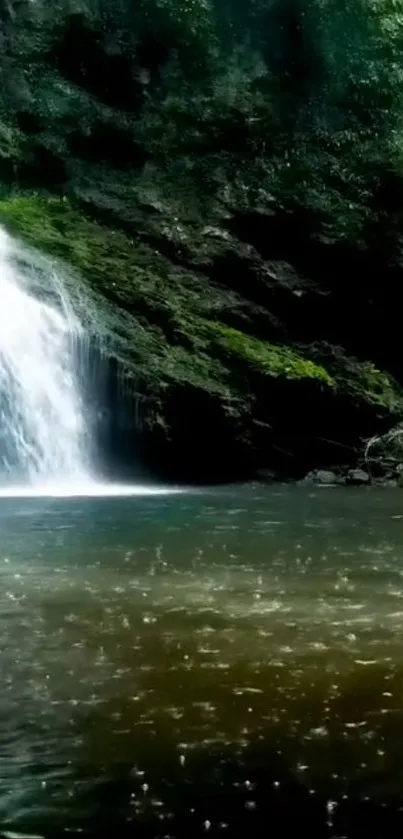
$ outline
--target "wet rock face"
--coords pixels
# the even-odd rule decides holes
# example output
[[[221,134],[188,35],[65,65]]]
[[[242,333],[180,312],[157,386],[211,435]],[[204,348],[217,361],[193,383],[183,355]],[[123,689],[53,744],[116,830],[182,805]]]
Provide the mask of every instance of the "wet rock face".
[[[371,482],[370,475],[364,469],[358,468],[351,469],[342,466],[334,471],[323,469],[314,470],[306,475],[304,479],[304,483],[311,483],[320,486],[369,486]]]
[[[335,486],[343,484],[343,477],[338,476],[336,472],[329,470],[321,469],[317,469],[319,470],[314,470],[306,475],[304,479],[304,483],[312,484],[320,486]]]
[[[348,471],[346,478],[346,484],[349,485],[360,486],[364,486],[369,485],[370,481],[370,475],[362,469],[356,468]]]
[[[367,126],[379,138],[383,111],[374,112],[374,98],[353,103],[347,70],[350,52],[337,59],[337,50],[324,55],[323,46],[345,18],[319,15],[314,0],[305,8],[296,0],[271,4],[250,0],[242,8],[233,0],[214,6],[194,0],[143,0],[134,6],[126,0],[100,0],[84,10],[79,3],[57,0],[56,6],[1,1],[0,171],[3,187],[0,214],[5,223],[41,250],[65,261],[84,281],[107,324],[111,357],[116,360],[116,381],[134,380],[140,419],[130,399],[121,413],[114,396],[105,397],[99,434],[115,463],[143,459],[155,469],[191,480],[221,480],[248,477],[263,469],[278,476],[301,478],[313,470],[320,484],[329,464],[338,481],[366,484],[358,472],[366,439],[388,431],[402,416],[403,404],[399,359],[400,217],[401,177],[390,172],[390,148],[372,150]],[[357,51],[358,68],[365,79],[365,61]],[[389,96],[392,109],[394,88],[391,74]],[[346,44],[352,28],[345,19]],[[333,82],[339,99],[332,98]]]

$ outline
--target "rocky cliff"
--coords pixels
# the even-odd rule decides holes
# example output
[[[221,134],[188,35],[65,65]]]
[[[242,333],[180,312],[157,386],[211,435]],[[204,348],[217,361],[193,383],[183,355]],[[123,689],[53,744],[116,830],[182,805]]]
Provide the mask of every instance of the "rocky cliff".
[[[318,466],[357,465],[367,438],[389,429],[403,417],[403,376],[400,360],[400,286],[403,277],[402,40],[398,3],[374,1],[335,5],[325,0],[140,0],[135,4],[125,0],[0,0],[2,25],[0,63],[0,218],[11,230],[64,265],[74,281],[86,284],[95,310],[86,327],[95,337],[102,319],[116,387],[130,392],[123,418],[114,416],[114,435],[124,458],[135,450],[158,473],[192,481],[240,478],[262,472],[295,478]],[[114,415],[114,396],[106,408]]]

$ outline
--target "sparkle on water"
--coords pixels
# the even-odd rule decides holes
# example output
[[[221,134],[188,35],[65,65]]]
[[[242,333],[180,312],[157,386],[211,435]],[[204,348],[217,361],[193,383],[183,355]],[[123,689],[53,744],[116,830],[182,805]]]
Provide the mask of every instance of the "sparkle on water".
[[[0,619],[2,696],[0,706],[0,829],[54,837],[70,835],[187,839],[207,835],[299,836],[391,839],[402,835],[403,696],[403,540],[400,492],[265,490],[247,487],[172,497],[126,499],[4,499],[0,507]]]

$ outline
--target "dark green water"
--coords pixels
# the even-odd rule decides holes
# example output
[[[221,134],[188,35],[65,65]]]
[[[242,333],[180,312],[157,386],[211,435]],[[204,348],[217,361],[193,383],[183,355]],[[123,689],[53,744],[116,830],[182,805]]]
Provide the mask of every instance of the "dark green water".
[[[255,836],[364,837],[400,836],[403,831],[403,686],[403,493],[396,491],[269,489],[246,487],[179,496],[125,498],[0,500],[0,829],[53,837],[65,835],[175,837],[251,835]]]

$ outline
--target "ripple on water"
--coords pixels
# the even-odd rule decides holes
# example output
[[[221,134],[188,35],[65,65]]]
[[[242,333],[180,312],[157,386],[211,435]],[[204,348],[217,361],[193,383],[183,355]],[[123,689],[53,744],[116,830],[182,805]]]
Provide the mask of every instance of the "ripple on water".
[[[262,506],[259,513],[244,504],[227,514],[237,521],[237,536],[230,527],[227,546],[223,546],[220,522],[208,523],[210,517],[228,515],[211,504],[207,517],[198,508],[191,535],[175,526],[176,507],[169,506],[154,515],[147,506],[143,518],[129,505],[113,534],[108,511],[90,505],[87,518],[81,509],[53,508],[48,531],[43,525],[44,509],[6,521],[0,568],[0,620],[2,695],[0,706],[0,751],[3,767],[0,820],[34,813],[77,826],[105,818],[106,798],[111,795],[124,824],[134,816],[162,822],[173,836],[184,835],[178,820],[181,811],[189,835],[222,830],[239,825],[251,830],[268,811],[278,812],[281,790],[291,789],[291,778],[299,778],[301,807],[309,813],[311,790],[328,795],[327,813],[335,830],[343,817],[342,797],[353,781],[363,797],[380,798],[387,777],[389,790],[397,788],[402,756],[400,733],[402,722],[403,655],[400,642],[403,613],[394,608],[400,598],[398,549],[355,545],[354,562],[345,562],[353,537],[327,520],[316,531],[315,542],[305,541],[303,521],[289,524],[287,508],[278,517]],[[236,802],[229,811],[223,790],[236,789]],[[329,547],[329,539],[341,544],[341,555]],[[253,525],[246,534],[243,522],[249,517]]]

